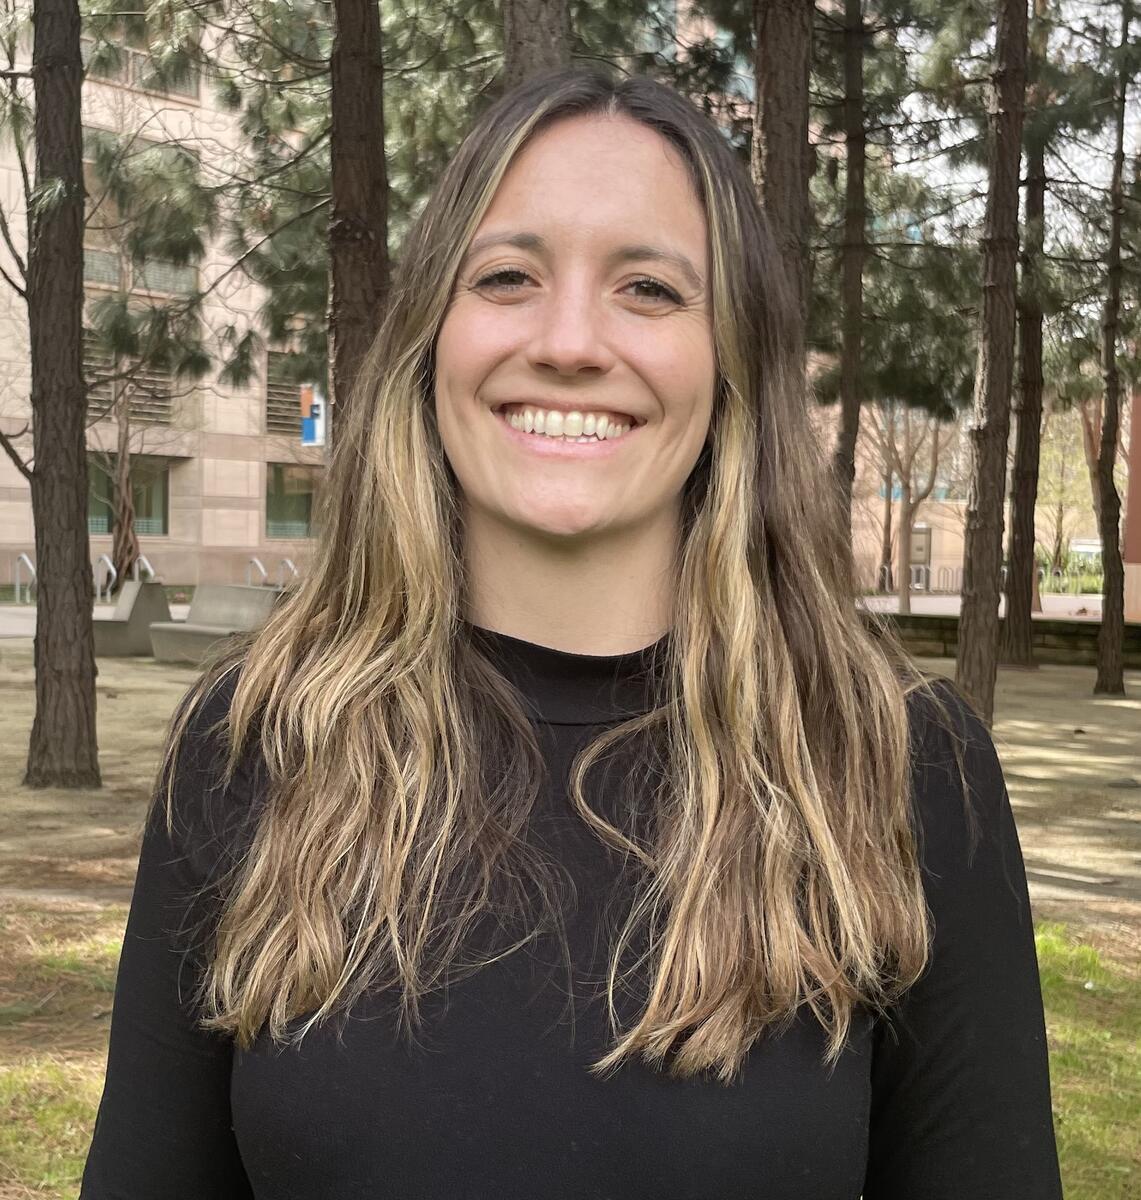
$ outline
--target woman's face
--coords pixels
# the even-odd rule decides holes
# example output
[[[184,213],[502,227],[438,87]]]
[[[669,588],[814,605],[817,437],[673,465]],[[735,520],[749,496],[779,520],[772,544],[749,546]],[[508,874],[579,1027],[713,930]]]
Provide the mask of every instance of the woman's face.
[[[663,136],[630,118],[575,117],[562,119],[539,134],[515,157],[468,249],[437,343],[435,405],[440,435],[466,504],[487,518],[554,539],[581,538],[677,517],[681,492],[709,431],[715,384],[706,221],[679,154]],[[543,414],[543,433],[512,429],[500,407],[506,404],[519,413]],[[629,432],[596,441],[599,415]],[[570,439],[594,432],[588,445]]]

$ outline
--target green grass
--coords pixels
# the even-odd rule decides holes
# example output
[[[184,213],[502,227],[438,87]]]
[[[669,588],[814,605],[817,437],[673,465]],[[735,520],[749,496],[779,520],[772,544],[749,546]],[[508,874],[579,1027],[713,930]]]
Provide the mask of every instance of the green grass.
[[[1050,1047],[1050,1065],[1055,1121],[1065,1194],[1078,1200],[1124,1200],[1137,1196],[1136,1181],[1141,1174],[1141,995],[1141,987],[1123,972],[1103,964],[1095,948],[1077,942],[1064,925],[1044,922],[1036,925],[1036,939]]]
[[[1123,970],[1103,962],[1094,947],[1078,942],[1063,923],[1037,923],[1036,939],[1050,1047],[1050,1063],[1055,1121],[1065,1192],[1069,1200],[1130,1200],[1136,1196],[1134,1180],[1141,1175],[1141,989]],[[10,1187],[31,1200],[63,1200],[76,1194],[88,1148],[103,1080],[104,1054],[27,1053],[10,1046],[0,1064],[0,1192]],[[0,1007],[0,1033],[17,1031],[23,1018],[33,1015],[43,986],[89,994],[111,992],[119,947],[117,938],[96,935],[70,938],[46,938],[27,955],[19,979],[32,993]]]
[[[0,1067],[0,1186],[22,1187],[39,1200],[59,1200],[76,1195],[90,1141],[95,1113],[102,1088],[102,1061],[79,1061],[44,1055],[31,1057],[14,1066]]]
[[[49,949],[35,957],[33,972],[42,982],[58,986],[70,983],[80,983],[99,992],[113,994],[121,941],[117,938],[92,937],[80,943]]]

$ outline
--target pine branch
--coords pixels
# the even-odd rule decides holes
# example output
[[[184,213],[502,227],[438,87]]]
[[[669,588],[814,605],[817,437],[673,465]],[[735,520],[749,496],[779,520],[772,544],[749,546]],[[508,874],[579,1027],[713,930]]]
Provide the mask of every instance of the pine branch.
[[[0,205],[0,234],[16,264],[19,275],[26,280],[27,276],[27,268],[26,263],[17,249],[11,234],[10,227],[2,205]],[[12,285],[23,295],[22,289],[13,284]],[[5,275],[9,283],[13,282]]]

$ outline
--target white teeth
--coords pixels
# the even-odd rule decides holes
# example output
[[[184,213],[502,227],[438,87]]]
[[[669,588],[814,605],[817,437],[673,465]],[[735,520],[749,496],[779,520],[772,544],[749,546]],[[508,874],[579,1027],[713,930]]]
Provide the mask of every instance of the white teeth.
[[[563,438],[585,443],[588,439],[593,441],[612,440],[625,434],[632,426],[627,423],[614,423],[604,414],[584,414],[578,411],[564,413],[560,411],[526,408],[502,414],[513,428],[554,438]]]

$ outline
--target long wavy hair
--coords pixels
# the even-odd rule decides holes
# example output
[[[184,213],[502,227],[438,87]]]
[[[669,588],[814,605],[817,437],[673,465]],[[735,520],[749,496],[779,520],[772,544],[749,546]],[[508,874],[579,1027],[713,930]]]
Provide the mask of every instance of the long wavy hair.
[[[535,77],[499,99],[476,120],[406,238],[384,320],[340,423],[318,514],[320,533],[306,578],[284,594],[263,627],[222,646],[173,714],[155,793],[172,830],[177,766],[188,726],[215,687],[229,678],[233,696],[210,732],[224,734],[224,785],[246,752],[258,755],[263,775],[247,839],[220,886],[200,965],[199,1022],[247,1047],[265,1029],[275,1042],[298,1041],[317,1022],[347,1011],[367,988],[395,988],[406,1028],[422,1021],[419,1002],[454,970],[479,970],[492,956],[460,963],[474,921],[497,908],[526,917],[516,950],[554,917],[552,873],[522,835],[547,768],[522,696],[465,633],[467,588],[457,487],[438,434],[433,405],[435,344],[464,252],[515,154],[550,122],[577,114],[624,115],[655,129],[681,153],[707,218],[717,379],[710,438],[684,488],[671,635],[655,707],[605,730],[576,756],[568,786],[581,820],[638,871],[639,886],[611,958],[606,987],[613,1047],[590,1068],[601,1077],[635,1056],[679,1079],[712,1069],[728,1084],[761,1030],[786,1027],[805,1003],[829,1032],[825,1061],[840,1057],[857,1003],[883,1010],[923,973],[930,934],[909,797],[909,694],[920,687],[941,701],[886,624],[858,611],[848,524],[811,422],[782,265],[746,171],[715,125],[684,97],[654,80],[572,68]],[[652,814],[643,836],[613,826],[590,808],[582,785],[589,769],[625,739],[638,751],[623,786]],[[649,984],[641,1017],[622,1029],[614,1003],[623,953],[643,930]]]

